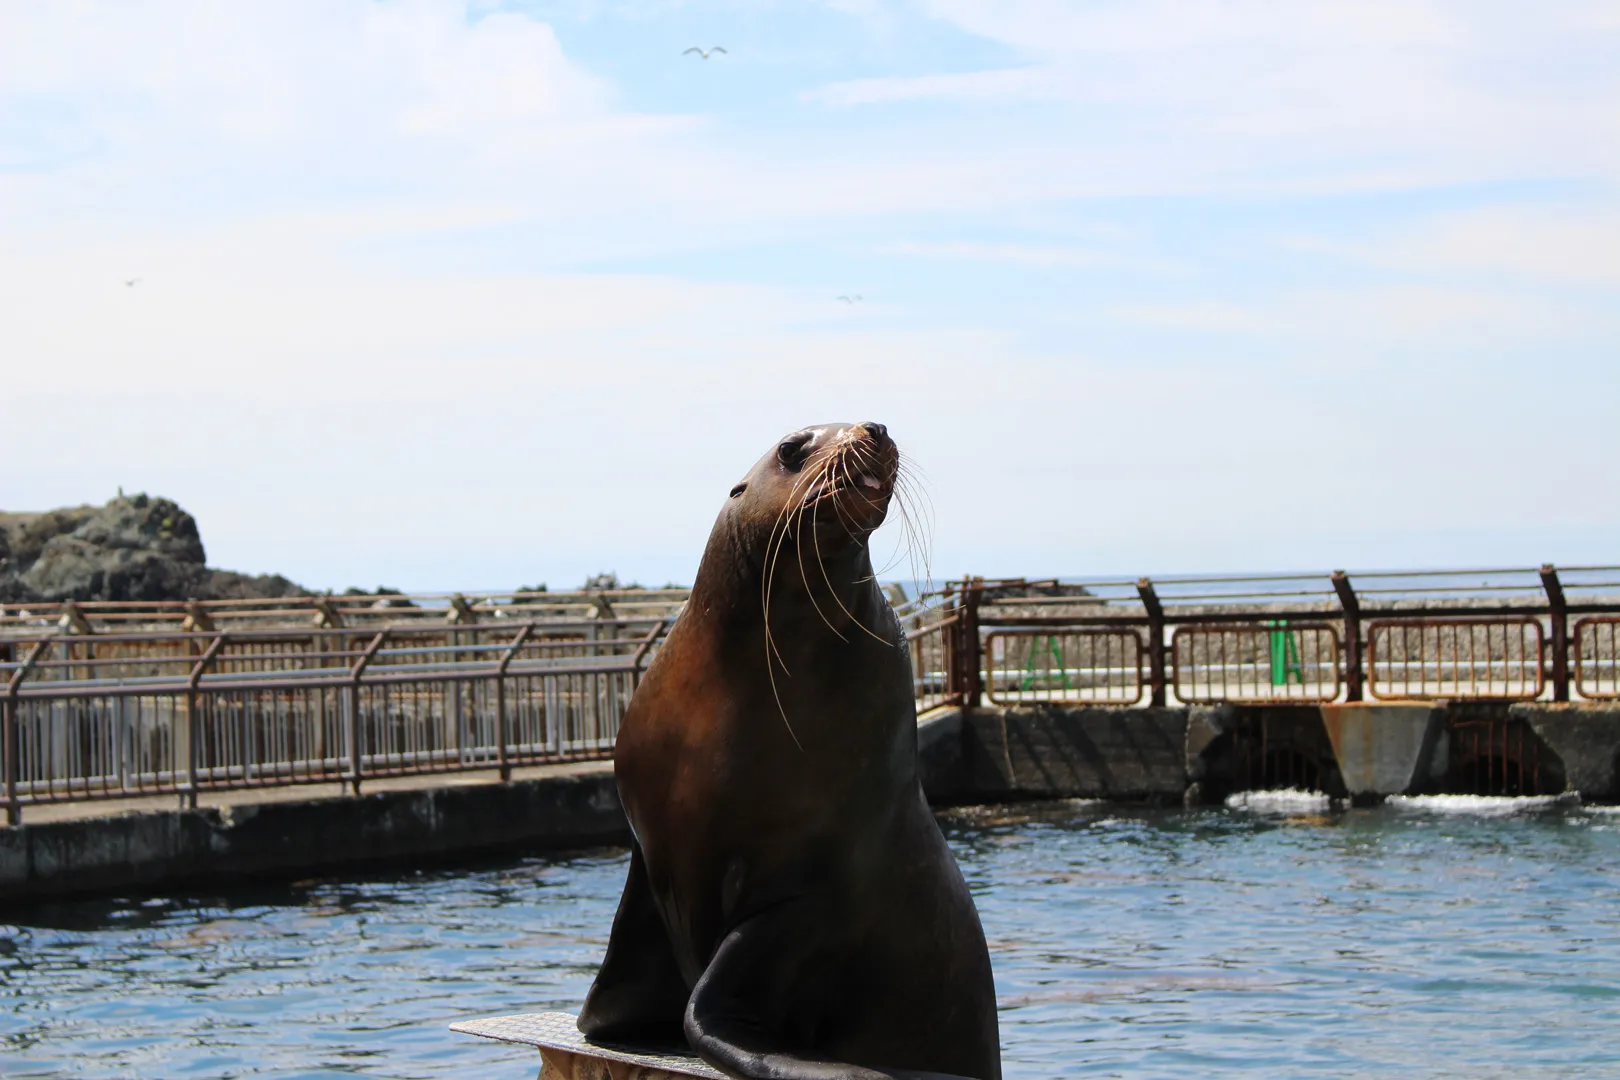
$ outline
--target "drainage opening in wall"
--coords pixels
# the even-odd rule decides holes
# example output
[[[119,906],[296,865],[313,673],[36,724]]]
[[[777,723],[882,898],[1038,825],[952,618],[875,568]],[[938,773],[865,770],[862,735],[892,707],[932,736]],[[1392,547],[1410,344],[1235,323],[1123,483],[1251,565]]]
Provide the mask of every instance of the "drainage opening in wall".
[[[1566,788],[1565,768],[1557,755],[1538,737],[1525,720],[1496,713],[1453,713],[1449,719],[1447,761],[1444,784],[1446,794],[1509,796],[1536,796],[1561,794]]]
[[[1199,781],[1198,800],[1217,803],[1236,792],[1292,789],[1321,793],[1343,799],[1347,794],[1319,709],[1313,707],[1255,706],[1239,708],[1228,722],[1227,730],[1215,739],[1201,755],[1203,778]]]

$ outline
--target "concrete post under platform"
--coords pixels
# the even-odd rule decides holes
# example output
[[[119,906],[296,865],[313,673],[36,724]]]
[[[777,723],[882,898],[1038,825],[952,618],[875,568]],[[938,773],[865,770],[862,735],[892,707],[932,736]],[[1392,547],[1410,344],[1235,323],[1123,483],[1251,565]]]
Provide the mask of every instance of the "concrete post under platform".
[[[1430,703],[1379,703],[1359,702],[1321,706],[1322,721],[1331,741],[1345,787],[1352,797],[1366,798],[1415,793],[1426,786],[1431,778],[1444,775],[1446,720],[1442,709]]]

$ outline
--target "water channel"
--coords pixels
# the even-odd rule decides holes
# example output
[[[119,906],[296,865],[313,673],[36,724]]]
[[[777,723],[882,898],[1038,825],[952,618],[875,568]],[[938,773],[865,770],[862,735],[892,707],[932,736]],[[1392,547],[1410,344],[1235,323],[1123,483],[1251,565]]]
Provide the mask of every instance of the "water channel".
[[[1011,1080],[1059,1078],[1536,1077],[1620,1077],[1620,814],[1593,808],[1454,798],[1348,811],[1262,802],[1245,809],[1175,811],[1064,802],[954,811],[941,819],[978,899],[997,970],[1006,1075]],[[446,1032],[453,1018],[577,1007],[603,948],[627,858],[620,849],[447,868],[46,906],[0,913],[0,1075],[10,1078],[344,1077],[533,1080],[536,1054]]]

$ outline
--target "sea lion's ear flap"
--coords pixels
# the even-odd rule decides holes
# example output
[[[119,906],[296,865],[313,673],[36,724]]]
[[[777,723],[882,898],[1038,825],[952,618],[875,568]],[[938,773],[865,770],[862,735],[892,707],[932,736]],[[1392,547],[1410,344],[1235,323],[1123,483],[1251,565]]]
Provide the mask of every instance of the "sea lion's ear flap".
[[[746,490],[747,484],[746,482],[738,484],[731,489],[729,495],[730,498],[735,498],[740,496]]]

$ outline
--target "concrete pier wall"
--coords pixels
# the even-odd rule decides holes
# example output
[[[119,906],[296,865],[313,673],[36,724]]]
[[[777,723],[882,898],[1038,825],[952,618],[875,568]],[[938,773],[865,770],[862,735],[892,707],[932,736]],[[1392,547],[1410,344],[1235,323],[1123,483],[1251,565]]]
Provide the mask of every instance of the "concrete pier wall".
[[[1584,800],[1596,802],[1620,802],[1620,703],[1604,705],[1589,703],[1537,703],[1514,704],[1506,709],[1508,717],[1524,722],[1561,762],[1568,790],[1579,792]]]
[[[953,733],[958,745],[949,753],[940,752],[935,738],[922,758],[925,791],[935,804],[982,803],[1017,799],[1070,797],[1180,803],[1186,788],[1185,749],[1188,710],[1179,708],[1125,709],[1033,706],[944,711],[926,719],[924,730],[940,724]]]
[[[1620,708],[1588,705],[1376,704],[1135,708],[1002,707],[935,710],[919,725],[919,762],[925,793],[937,805],[1070,797],[1158,803],[1217,803],[1237,789],[1297,784],[1367,803],[1398,793],[1480,790],[1479,783],[1538,784],[1537,793],[1574,790],[1589,802],[1620,802]],[[74,893],[128,891],[245,876],[303,875],[363,864],[461,857],[481,852],[530,851],[623,842],[629,836],[608,762],[549,767],[512,781],[419,777],[410,788],[315,797],[292,788],[255,793],[231,804],[181,810],[166,806],[57,808],[76,812],[64,821],[37,807],[21,826],[0,828],[0,904]]]
[[[206,807],[193,810],[165,809],[0,827],[0,902],[75,893],[121,891],[233,877],[318,873],[325,869],[412,859],[446,858],[502,849],[539,850],[623,842],[629,833],[617,796],[610,763],[604,762],[507,783],[452,784],[420,789]]]

